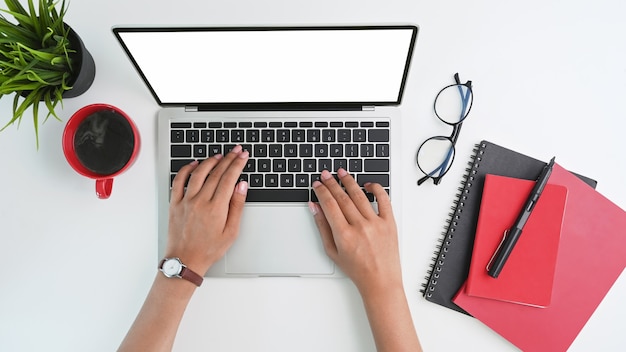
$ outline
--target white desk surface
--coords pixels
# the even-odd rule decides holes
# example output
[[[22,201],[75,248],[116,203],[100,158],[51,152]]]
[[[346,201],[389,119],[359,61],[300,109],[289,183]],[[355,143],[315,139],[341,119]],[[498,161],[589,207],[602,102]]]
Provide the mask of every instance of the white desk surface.
[[[599,180],[598,190],[622,208],[626,208],[625,116],[626,78],[626,2],[621,0],[575,1],[398,1],[314,1],[84,0],[71,2],[66,19],[77,31],[96,60],[97,74],[91,90],[79,97],[65,100],[61,116],[64,120],[82,106],[100,101],[123,108],[137,123],[142,136],[142,151],[134,166],[115,181],[112,198],[105,201],[95,198],[93,182],[76,174],[64,160],[60,141],[64,124],[50,119],[40,131],[41,150],[36,151],[32,123],[26,118],[19,130],[12,126],[0,134],[0,220],[1,277],[0,282],[0,351],[112,351],[118,346],[140,307],[156,273],[157,221],[155,178],[155,120],[158,107],[109,30],[117,24],[212,25],[264,25],[410,23],[421,26],[401,110],[404,124],[403,201],[394,210],[402,214],[403,264],[406,291],[418,334],[426,351],[513,351],[517,349],[477,320],[423,300],[419,290],[473,145],[484,138],[543,160],[555,155],[561,165]],[[182,322],[174,350],[182,351],[375,351],[373,341],[359,295],[348,280],[267,278],[207,280],[192,300]],[[454,72],[474,82],[475,97],[473,109],[460,134],[456,164],[438,187],[428,183],[418,188],[414,182],[421,176],[412,159],[422,140],[436,134],[449,134],[451,130],[435,118],[431,106],[438,90],[451,82]],[[626,351],[626,303],[626,278],[623,273],[572,345],[570,351]],[[2,125],[9,118],[12,96],[0,100]],[[166,43],[164,50],[181,50],[181,62],[172,63],[171,70],[184,63],[184,49]]]

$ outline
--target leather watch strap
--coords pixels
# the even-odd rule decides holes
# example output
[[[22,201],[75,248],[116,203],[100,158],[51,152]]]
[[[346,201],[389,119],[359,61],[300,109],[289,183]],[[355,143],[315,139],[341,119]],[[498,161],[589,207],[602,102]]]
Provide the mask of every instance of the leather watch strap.
[[[185,279],[195,284],[196,286],[200,287],[203,281],[203,277],[186,267],[183,267],[181,271],[181,278]]]

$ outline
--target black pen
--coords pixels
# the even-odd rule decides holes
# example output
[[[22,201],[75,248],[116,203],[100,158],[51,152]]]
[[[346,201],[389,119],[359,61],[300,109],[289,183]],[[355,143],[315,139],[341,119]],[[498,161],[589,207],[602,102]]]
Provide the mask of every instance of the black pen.
[[[542,170],[519,215],[511,228],[505,231],[503,239],[487,267],[489,276],[496,278],[498,277],[520,236],[524,227],[548,181],[554,165],[555,158],[553,157],[550,161]]]

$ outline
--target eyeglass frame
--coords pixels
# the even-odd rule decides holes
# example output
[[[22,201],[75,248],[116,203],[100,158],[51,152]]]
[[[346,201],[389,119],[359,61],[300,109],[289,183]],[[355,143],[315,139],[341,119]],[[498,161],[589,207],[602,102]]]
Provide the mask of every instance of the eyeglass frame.
[[[469,114],[473,104],[473,95],[472,82],[470,79],[465,83],[461,83],[458,73],[454,73],[454,78],[456,83],[446,86],[439,91],[434,101],[433,107],[435,114],[440,121],[454,128],[450,136],[434,136],[427,139],[421,144],[416,153],[416,163],[418,167],[425,175],[416,182],[418,186],[422,184],[429,179],[433,179],[433,184],[438,185],[441,181],[441,180],[450,169],[455,157],[455,146],[459,136],[462,125]],[[456,86],[465,86],[469,89],[464,97],[460,87],[458,88],[465,106],[467,104],[466,100],[469,100],[469,105],[466,112],[458,122],[450,123],[439,116],[436,107],[439,96],[447,89]],[[445,159],[440,165],[439,167],[429,173],[424,171],[419,164],[419,156],[421,148],[428,142],[435,139],[438,140],[450,140],[451,146]],[[441,169],[445,165],[447,165],[451,156],[452,159],[449,163],[450,166],[441,174],[434,177],[432,176],[436,171]]]

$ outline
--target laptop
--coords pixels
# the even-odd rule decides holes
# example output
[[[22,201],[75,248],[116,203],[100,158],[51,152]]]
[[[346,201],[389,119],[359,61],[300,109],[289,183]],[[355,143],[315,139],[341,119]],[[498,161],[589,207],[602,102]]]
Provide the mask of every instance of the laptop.
[[[165,28],[114,27],[113,32],[140,76],[160,106],[157,118],[157,174],[159,233],[159,258],[163,256],[167,239],[169,199],[172,179],[183,164],[219,153],[226,153],[239,143],[252,155],[240,178],[249,182],[249,191],[238,238],[221,261],[215,263],[205,276],[212,277],[288,276],[309,277],[342,277],[342,273],[327,256],[307,203],[317,200],[311,186],[323,169],[335,171],[342,167],[354,175],[358,183],[377,182],[384,186],[395,205],[400,199],[400,140],[401,120],[399,109],[408,73],[418,28],[412,25],[369,25],[364,26],[249,27]],[[375,208],[377,199],[367,194]]]

